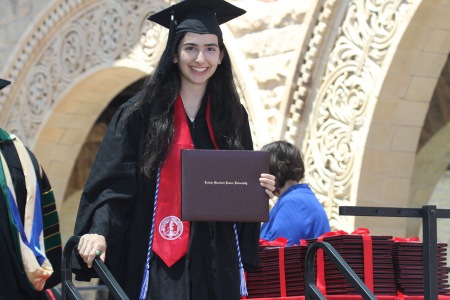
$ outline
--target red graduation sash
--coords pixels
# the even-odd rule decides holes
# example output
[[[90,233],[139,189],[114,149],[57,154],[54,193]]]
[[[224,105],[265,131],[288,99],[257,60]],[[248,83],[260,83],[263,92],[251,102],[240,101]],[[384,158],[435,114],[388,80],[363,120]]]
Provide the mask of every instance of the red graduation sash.
[[[165,263],[169,268],[186,254],[189,242],[190,222],[181,221],[181,149],[193,149],[194,147],[183,103],[180,94],[175,101],[174,110],[174,137],[167,156],[161,168],[159,187],[155,219],[155,232],[152,249]],[[210,120],[209,105],[209,100],[208,98],[206,117],[209,132],[214,146],[218,149],[214,136]]]

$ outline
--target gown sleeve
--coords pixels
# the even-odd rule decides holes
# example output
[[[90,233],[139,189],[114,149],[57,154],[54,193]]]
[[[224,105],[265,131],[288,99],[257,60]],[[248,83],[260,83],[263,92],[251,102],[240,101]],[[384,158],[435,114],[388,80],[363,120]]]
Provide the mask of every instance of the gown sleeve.
[[[74,234],[78,236],[88,233],[94,233],[102,235],[106,238],[107,246],[106,265],[109,261],[116,261],[121,259],[126,241],[129,224],[130,213],[138,188],[137,165],[137,155],[141,132],[143,132],[144,125],[142,119],[138,117],[136,113],[132,115],[124,122],[121,118],[127,107],[128,101],[124,106],[120,107],[109,124],[82,194],[75,226]],[[74,261],[74,271],[77,275],[77,280],[90,280],[90,277],[98,277],[87,267],[78,255],[78,264]]]
[[[44,225],[44,240],[46,256],[51,263],[53,269],[53,273],[49,279],[46,282],[44,289],[52,288],[61,282],[61,268],[62,246],[59,221],[59,217],[56,205],[56,199],[55,199],[52,187],[48,178],[42,167],[38,164],[37,160],[31,152],[30,153],[34,161],[37,177],[40,185],[41,201],[42,213]]]

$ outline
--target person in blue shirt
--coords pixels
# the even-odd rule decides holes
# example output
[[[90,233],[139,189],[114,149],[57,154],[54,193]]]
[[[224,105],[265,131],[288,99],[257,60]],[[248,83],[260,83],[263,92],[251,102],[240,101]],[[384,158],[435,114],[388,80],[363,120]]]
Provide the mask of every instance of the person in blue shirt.
[[[270,152],[270,162],[269,166],[270,174],[274,175],[276,179],[276,190],[272,193],[279,198],[270,212],[269,221],[262,224],[260,238],[271,241],[284,236],[288,241],[287,246],[295,245],[299,245],[301,239],[316,238],[322,234],[330,231],[329,221],[326,213],[323,207],[307,183],[300,183],[304,177],[305,169],[304,164],[300,150],[295,146],[285,141],[276,141],[263,146],[261,150]]]

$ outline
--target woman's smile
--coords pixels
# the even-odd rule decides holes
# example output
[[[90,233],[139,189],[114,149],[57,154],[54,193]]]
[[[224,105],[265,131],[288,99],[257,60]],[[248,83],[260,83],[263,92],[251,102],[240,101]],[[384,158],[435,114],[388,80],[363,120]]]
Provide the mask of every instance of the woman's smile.
[[[185,34],[178,47],[176,56],[174,57],[173,62],[178,64],[181,75],[182,86],[193,85],[191,84],[206,86],[209,79],[215,72],[223,57],[223,53],[220,49],[217,35],[213,34],[200,34],[189,32]]]
[[[191,67],[192,70],[197,73],[203,73],[209,68],[205,67],[193,67],[195,66]]]

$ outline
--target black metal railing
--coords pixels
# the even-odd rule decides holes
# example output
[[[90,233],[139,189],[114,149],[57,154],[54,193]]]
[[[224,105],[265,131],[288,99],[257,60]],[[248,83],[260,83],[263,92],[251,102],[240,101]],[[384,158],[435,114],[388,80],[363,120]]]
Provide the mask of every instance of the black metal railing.
[[[316,285],[315,280],[316,280],[314,263],[317,250],[322,249],[331,261],[341,272],[357,291],[362,296],[364,300],[374,300],[378,299],[374,295],[335,249],[328,242],[315,242],[308,247],[305,260],[305,300],[317,299],[322,300],[326,300],[326,298]]]
[[[437,218],[450,218],[450,209],[437,209],[436,206],[430,205],[426,205],[421,208],[402,208],[380,207],[364,207],[342,206],[339,209],[339,215],[364,216],[387,217],[407,217],[422,218],[423,234],[423,255],[424,277],[424,300],[433,300],[438,299],[438,269],[437,246]]]
[[[77,288],[72,281],[72,255],[76,246],[77,246],[81,237],[75,236],[71,236],[64,247],[62,262],[62,299],[83,300],[83,298]],[[96,257],[93,263],[93,267],[96,272],[105,285],[108,287],[109,292],[115,299],[124,300],[129,300],[128,296],[124,292],[109,270],[99,257]]]

